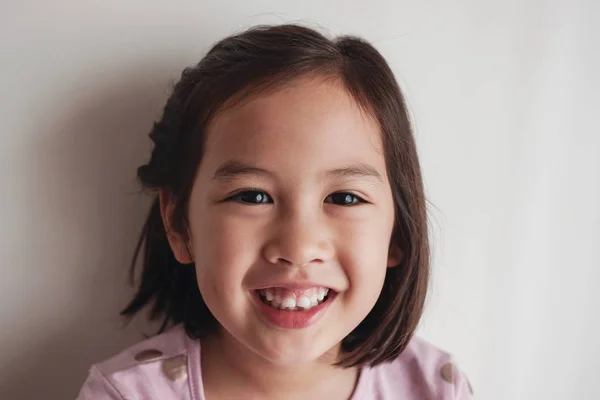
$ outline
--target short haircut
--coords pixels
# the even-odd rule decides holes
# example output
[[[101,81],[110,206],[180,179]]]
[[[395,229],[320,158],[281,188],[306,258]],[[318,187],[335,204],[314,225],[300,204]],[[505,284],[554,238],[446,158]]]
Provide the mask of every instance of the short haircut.
[[[404,349],[412,337],[422,315],[430,275],[428,229],[426,207],[421,171],[411,126],[403,96],[391,69],[381,54],[367,41],[359,37],[346,35],[331,39],[311,28],[294,24],[257,26],[218,41],[197,65],[185,69],[166,103],[161,119],[155,122],[149,136],[154,143],[150,161],[138,168],[138,177],[144,188],[154,191],[166,190],[173,200],[170,229],[189,238],[188,211],[189,199],[197,168],[202,157],[206,127],[217,114],[227,107],[305,76],[319,76],[340,82],[360,107],[378,123],[382,137],[385,161],[393,196],[395,220],[390,243],[401,249],[403,256],[399,266],[387,269],[382,291],[374,307],[363,321],[342,340],[341,355],[336,365],[346,367],[377,364],[395,359]],[[162,319],[161,333],[170,325],[182,323],[188,335],[197,339],[218,329],[218,323],[205,304],[197,285],[194,265],[181,265],[175,258],[169,245],[161,216],[159,200],[156,195],[134,253],[130,273],[133,284],[138,257],[143,248],[141,272],[136,294],[121,314],[129,319],[146,307],[150,308],[149,319]]]

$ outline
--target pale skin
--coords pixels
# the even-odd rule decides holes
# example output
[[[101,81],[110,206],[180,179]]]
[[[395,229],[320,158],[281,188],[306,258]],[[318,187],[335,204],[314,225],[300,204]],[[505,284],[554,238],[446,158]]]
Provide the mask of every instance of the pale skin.
[[[357,368],[342,369],[331,365],[338,355],[341,340],[361,322],[375,304],[382,287],[386,269],[400,263],[401,251],[390,244],[394,218],[394,205],[385,166],[379,125],[360,108],[339,83],[316,78],[302,78],[272,93],[253,98],[219,114],[208,126],[204,156],[199,166],[190,198],[189,221],[190,231],[187,239],[168,230],[170,205],[167,193],[160,192],[161,210],[172,249],[179,263],[195,263],[198,286],[208,307],[221,325],[220,333],[202,341],[202,376],[206,399],[299,399],[316,398],[347,399],[351,397],[359,372]],[[312,283],[331,288],[338,293],[322,318],[314,324],[301,329],[276,328],[262,318],[251,298],[253,287],[280,279]],[[251,168],[242,173],[220,169],[231,162]]]

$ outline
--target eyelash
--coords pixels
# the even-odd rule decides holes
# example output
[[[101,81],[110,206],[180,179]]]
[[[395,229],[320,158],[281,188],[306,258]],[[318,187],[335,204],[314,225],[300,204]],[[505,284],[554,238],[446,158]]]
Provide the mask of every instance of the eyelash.
[[[271,197],[262,190],[253,189],[239,192],[232,196],[226,199],[232,201],[236,201],[240,203],[250,205],[254,205],[267,204],[273,202],[264,202],[259,200],[257,203],[253,202],[242,201],[241,199],[243,195],[251,194],[255,194],[263,196]],[[349,204],[339,204],[346,207],[358,205],[362,203],[369,203],[359,196],[355,194],[348,192],[336,192],[331,194],[327,198],[337,195],[345,195],[344,198],[345,199],[350,196],[357,201]],[[258,196],[254,196],[255,200]]]

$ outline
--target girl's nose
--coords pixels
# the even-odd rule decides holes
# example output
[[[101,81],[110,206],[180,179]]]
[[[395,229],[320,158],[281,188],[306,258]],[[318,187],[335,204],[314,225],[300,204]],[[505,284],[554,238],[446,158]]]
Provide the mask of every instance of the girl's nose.
[[[334,250],[330,230],[317,218],[288,217],[281,218],[270,239],[263,248],[264,258],[271,263],[284,266],[294,266],[298,267],[306,265],[310,263],[324,263],[330,260],[334,255]]]

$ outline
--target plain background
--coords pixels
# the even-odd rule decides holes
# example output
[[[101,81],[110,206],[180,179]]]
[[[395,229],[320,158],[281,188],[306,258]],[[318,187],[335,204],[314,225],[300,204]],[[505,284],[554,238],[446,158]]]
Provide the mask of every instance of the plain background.
[[[257,23],[300,22],[332,34],[355,33],[373,42],[391,64],[405,92],[414,121],[431,213],[434,278],[420,334],[453,354],[468,375],[479,399],[600,399],[600,336],[598,283],[600,279],[600,77],[599,1],[440,1],[322,1],[176,1],[172,0],[86,1],[58,0],[50,2],[4,1],[0,7],[0,273],[0,399],[74,399],[92,363],[106,358],[153,331],[141,319],[123,330],[118,313],[133,291],[126,283],[128,264],[149,203],[136,184],[135,169],[149,157],[148,133],[182,68],[196,63],[216,40]]]

